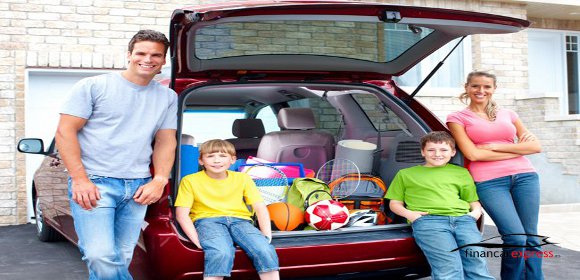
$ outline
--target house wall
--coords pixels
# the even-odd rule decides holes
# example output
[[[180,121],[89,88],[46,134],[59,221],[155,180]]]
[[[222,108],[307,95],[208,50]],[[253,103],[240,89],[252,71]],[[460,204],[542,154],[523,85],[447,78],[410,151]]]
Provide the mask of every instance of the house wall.
[[[24,136],[24,123],[26,92],[25,69],[30,68],[67,69],[120,69],[125,67],[127,43],[133,34],[140,29],[152,29],[161,31],[167,34],[170,16],[175,8],[182,7],[182,1],[166,1],[144,0],[137,1],[67,0],[6,0],[0,3],[0,68],[0,225],[21,224],[27,222],[27,194],[24,155],[16,152],[17,141]],[[200,3],[194,0],[192,4]]]
[[[183,1],[142,0],[138,1],[78,0],[5,0],[0,3],[0,81],[0,225],[27,223],[27,201],[24,155],[16,152],[16,142],[24,136],[26,89],[26,69],[42,68],[49,69],[122,69],[126,62],[126,45],[130,37],[139,29],[154,29],[167,33],[170,15],[174,9],[183,6]],[[517,101],[516,96],[525,97],[527,92],[526,31],[515,34],[473,36],[473,69],[492,70],[500,77],[497,98],[501,105],[518,110],[524,100]],[[524,4],[478,0],[459,1],[447,0],[408,0],[404,1],[380,1],[387,3],[428,6],[485,12],[521,18],[526,18]],[[454,98],[462,92],[460,86],[450,89],[423,89],[419,96],[420,101],[427,104],[443,119],[450,112],[464,107]],[[560,28],[564,25],[579,31],[578,23],[562,23],[549,20],[541,20],[541,25],[550,28]],[[549,135],[560,132],[545,131],[537,128],[544,126],[541,120],[538,125],[529,128],[543,140],[549,140],[545,134]],[[559,161],[569,173],[578,174],[578,162]],[[192,5],[226,1],[190,1]],[[553,156],[549,150],[546,154],[549,161]],[[531,123],[526,118],[523,123]],[[571,134],[567,132],[560,137]]]

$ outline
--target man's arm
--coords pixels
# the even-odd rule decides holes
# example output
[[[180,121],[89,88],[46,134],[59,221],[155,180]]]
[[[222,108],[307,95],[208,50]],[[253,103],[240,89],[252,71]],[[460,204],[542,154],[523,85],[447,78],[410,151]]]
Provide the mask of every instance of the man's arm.
[[[152,181],[140,187],[137,191],[134,196],[135,201],[138,203],[147,205],[156,202],[162,196],[164,188],[168,182],[170,172],[174,162],[176,145],[177,144],[176,137],[176,130],[172,129],[162,129],[157,132],[155,136],[155,141],[153,151],[152,159],[155,173],[153,177]]]
[[[393,200],[391,198],[389,205],[390,208],[392,212],[407,219],[408,220],[412,223],[413,222],[417,219],[423,216],[428,214],[428,212],[414,211],[409,210],[405,208],[404,203],[403,201]]]
[[[264,202],[258,202],[253,204],[252,203],[252,208],[255,210],[260,230],[264,236],[266,236],[271,243],[272,237],[271,224],[268,210]]]
[[[81,160],[81,151],[78,139],[78,131],[83,128],[87,121],[86,119],[66,114],[61,114],[55,138],[57,148],[72,181],[72,200],[78,204],[84,209],[89,210],[97,205],[97,201],[101,198],[98,189],[89,179]]]

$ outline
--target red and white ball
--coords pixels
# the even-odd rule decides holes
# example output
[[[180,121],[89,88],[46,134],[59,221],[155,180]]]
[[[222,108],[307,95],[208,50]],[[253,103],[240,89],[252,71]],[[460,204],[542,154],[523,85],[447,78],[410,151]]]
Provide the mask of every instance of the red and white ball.
[[[337,229],[345,225],[349,220],[349,210],[341,203],[337,201],[331,200],[322,200],[313,204],[306,209],[305,213],[305,219],[308,224],[318,230],[332,230]]]

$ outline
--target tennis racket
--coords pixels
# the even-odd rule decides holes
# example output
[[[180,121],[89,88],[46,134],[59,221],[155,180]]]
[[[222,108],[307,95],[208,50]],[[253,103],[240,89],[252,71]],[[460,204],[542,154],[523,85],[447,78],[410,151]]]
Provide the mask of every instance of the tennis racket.
[[[270,203],[285,201],[289,187],[288,178],[281,170],[271,165],[263,164],[257,164],[245,168],[244,173],[248,174],[252,179],[254,181],[264,200],[265,204],[272,204]]]
[[[330,187],[332,198],[339,199],[345,198],[355,193],[360,183],[360,171],[356,164],[350,160],[341,158],[337,158],[327,162],[321,166],[316,175],[317,178],[325,182]]]

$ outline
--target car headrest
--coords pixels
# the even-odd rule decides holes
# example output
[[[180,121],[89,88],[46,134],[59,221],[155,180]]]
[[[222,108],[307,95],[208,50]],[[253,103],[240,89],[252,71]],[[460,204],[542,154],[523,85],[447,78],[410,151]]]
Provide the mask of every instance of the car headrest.
[[[309,108],[282,108],[278,113],[277,120],[278,118],[278,126],[282,129],[294,130],[298,130],[311,129],[316,128],[315,117],[313,111]]]
[[[265,131],[263,123],[261,119],[236,119],[233,124],[232,129],[232,134],[238,138],[259,138],[265,135]]]

